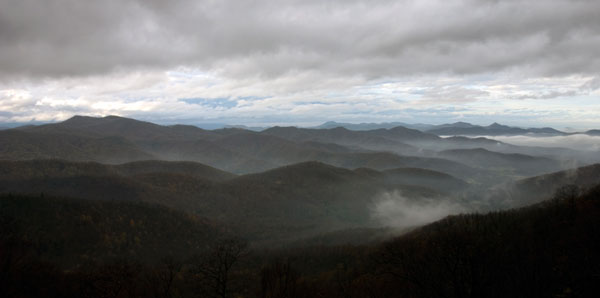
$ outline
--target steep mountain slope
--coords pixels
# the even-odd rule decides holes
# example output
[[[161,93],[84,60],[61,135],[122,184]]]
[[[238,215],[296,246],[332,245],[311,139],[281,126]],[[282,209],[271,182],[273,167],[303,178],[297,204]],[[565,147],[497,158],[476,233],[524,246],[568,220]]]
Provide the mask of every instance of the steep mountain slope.
[[[397,291],[401,289],[408,297],[507,297],[526,296],[551,297],[555,296],[578,297],[594,297],[599,289],[598,276],[600,269],[600,240],[600,187],[596,187],[582,195],[560,197],[527,208],[483,214],[475,214],[452,216],[421,228],[382,245],[375,257],[379,272],[385,272],[391,278],[387,282]]]

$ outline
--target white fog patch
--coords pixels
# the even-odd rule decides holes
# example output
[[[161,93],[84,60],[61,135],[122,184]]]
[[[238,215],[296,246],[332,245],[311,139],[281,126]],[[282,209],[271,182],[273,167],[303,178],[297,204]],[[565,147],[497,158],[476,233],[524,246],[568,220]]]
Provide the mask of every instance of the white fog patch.
[[[404,228],[426,224],[443,218],[452,214],[457,214],[466,211],[464,207],[447,199],[415,198],[408,198],[399,191],[385,192],[381,194],[375,199],[375,203],[372,209],[372,216],[379,221],[382,225],[397,228]]]
[[[559,136],[529,136],[525,135],[513,136],[482,136],[484,137],[515,145],[522,146],[556,147],[570,148],[571,149],[586,151],[600,151],[600,136],[593,136],[582,134],[573,134],[575,135]]]

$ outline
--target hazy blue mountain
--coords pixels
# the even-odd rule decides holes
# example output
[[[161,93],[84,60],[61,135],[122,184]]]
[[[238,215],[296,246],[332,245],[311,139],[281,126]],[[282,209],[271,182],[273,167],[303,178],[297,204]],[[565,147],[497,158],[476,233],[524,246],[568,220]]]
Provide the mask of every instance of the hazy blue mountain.
[[[412,124],[401,122],[394,122],[372,123],[342,123],[333,121],[329,121],[317,126],[309,128],[322,129],[329,129],[338,127],[342,127],[351,130],[355,130],[359,131],[381,129],[388,129],[393,128],[398,126],[402,126],[408,128],[420,130],[425,130],[429,129],[433,127],[433,125],[420,123],[416,124]]]
[[[120,163],[153,159],[157,160],[197,162],[229,172],[239,174],[254,173],[301,162],[316,161],[350,169],[367,167],[382,170],[404,167],[414,167],[445,172],[464,179],[495,181],[489,174],[497,170],[491,171],[466,159],[449,161],[450,156],[441,156],[437,151],[480,148],[500,153],[515,153],[561,160],[564,168],[587,164],[594,160],[578,151],[560,148],[548,148],[516,146],[484,138],[451,137],[443,138],[433,134],[400,126],[387,129],[382,128],[371,130],[357,131],[339,127],[328,129],[312,129],[292,127],[273,127],[260,132],[256,132],[240,128],[225,128],[209,131],[188,125],[178,125],[164,126],[138,120],[112,116],[100,118],[76,116],[64,122],[5,130],[0,132],[0,158],[11,160],[23,160],[41,158],[55,158],[78,161],[94,161],[108,163]],[[544,173],[536,170],[545,167],[534,167],[530,172],[512,162],[508,169],[518,166],[521,170],[505,173],[520,175]],[[457,127],[482,129],[467,123],[455,123],[451,128]],[[508,127],[496,124],[491,129],[501,130]],[[562,169],[549,167],[552,171]],[[497,163],[496,169],[503,167]],[[579,157],[583,162],[576,162]]]
[[[438,135],[484,135],[489,136],[512,135],[537,134],[554,135],[565,135],[568,134],[552,128],[547,127],[541,128],[525,128],[513,127],[494,123],[488,126],[480,126],[462,122],[458,122],[456,123],[436,126],[425,131]]]
[[[380,129],[365,131],[355,131],[340,127],[328,129],[312,129],[292,127],[272,127],[261,132],[261,134],[266,134],[275,136],[297,142],[315,141],[325,143],[333,143],[345,146],[377,151],[387,151],[411,155],[419,155],[420,149],[407,143],[418,140],[433,140],[440,139],[436,135],[421,132],[417,130],[401,127],[397,127],[389,129]]]
[[[600,136],[600,130],[596,129],[592,129],[594,130],[589,130],[585,132],[585,134],[593,136]]]

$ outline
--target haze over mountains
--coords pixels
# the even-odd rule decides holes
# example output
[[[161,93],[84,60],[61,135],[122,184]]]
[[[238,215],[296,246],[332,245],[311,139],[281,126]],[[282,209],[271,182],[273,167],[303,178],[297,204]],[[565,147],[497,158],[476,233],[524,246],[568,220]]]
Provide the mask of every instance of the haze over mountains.
[[[411,124],[402,122],[376,123],[362,123],[358,124],[329,121],[313,128],[320,129],[327,129],[339,127],[343,127],[350,130],[355,130],[359,131],[381,129],[388,129],[400,126],[434,134],[442,136],[462,135],[473,136],[505,136],[531,134],[536,135],[555,136],[579,134],[595,135],[599,135],[599,130],[595,129],[579,132],[565,132],[550,127],[536,128],[524,128],[504,125],[497,123],[493,123],[487,126],[476,125],[465,122],[457,122],[453,123],[436,125],[428,124]]]
[[[450,161],[437,159],[436,151],[444,150],[481,148],[501,153],[541,154],[548,158],[589,161],[592,155],[585,152],[555,148],[533,148],[525,146],[515,146],[484,138],[441,138],[436,135],[402,127],[364,131],[354,131],[339,127],[330,129],[312,129],[289,127],[274,127],[258,132],[234,128],[207,130],[185,125],[162,126],[146,122],[113,116],[98,118],[76,116],[62,123],[23,127],[2,131],[2,144],[0,156],[6,159],[58,158],[116,163],[150,159],[179,160],[195,161],[236,173],[247,173],[261,171],[292,163],[315,160],[347,168],[369,167],[381,170],[400,167],[419,167],[451,171],[462,166]]]
[[[507,185],[520,179],[571,169],[600,161],[599,152],[555,147],[518,146],[486,138],[446,137],[400,126],[367,130],[350,130],[342,127],[320,128],[272,127],[259,132],[236,128],[208,130],[186,125],[165,126],[116,116],[100,118],[77,116],[60,123],[21,127],[0,131],[0,157],[3,161],[1,192],[25,192],[100,199],[108,197],[151,202],[217,219],[234,217],[234,210],[244,209],[247,217],[259,210],[277,210],[276,218],[295,217],[289,214],[298,213],[297,228],[304,225],[308,235],[317,231],[341,229],[375,224],[368,211],[376,195],[399,190],[404,196],[414,198],[446,197],[471,209],[508,208],[513,204],[485,203],[473,198],[474,194],[501,185]],[[446,129],[482,129],[469,124],[461,124],[431,128],[434,132]],[[323,223],[310,232],[308,219],[314,220],[320,216]],[[530,134],[531,130],[508,128],[513,132]],[[503,130],[508,126],[493,125],[484,129]],[[236,215],[240,226],[251,227],[242,218]],[[106,196],[101,189],[111,190],[114,194]],[[282,204],[280,209],[268,204]],[[545,134],[552,130],[539,129]]]
[[[115,116],[99,118],[76,116],[61,123],[19,127],[0,131],[0,208],[2,233],[0,248],[11,247],[11,253],[33,255],[33,264],[44,262],[81,274],[90,268],[105,268],[88,273],[96,281],[105,279],[103,269],[120,282],[124,273],[133,274],[131,260],[150,266],[167,256],[166,264],[185,263],[188,268],[204,268],[219,258],[219,252],[241,249],[248,243],[255,254],[235,275],[246,277],[239,291],[259,282],[252,277],[261,274],[263,282],[274,272],[284,272],[276,259],[273,271],[260,267],[270,255],[257,253],[268,248],[289,258],[298,252],[298,258],[315,258],[320,265],[302,269],[302,273],[316,281],[342,256],[356,270],[367,272],[357,261],[381,270],[410,269],[413,276],[424,282],[419,270],[407,268],[417,261],[440,274],[443,267],[420,258],[415,244],[430,243],[419,249],[438,256],[436,241],[445,251],[454,245],[470,247],[469,236],[488,240],[473,245],[486,248],[486,260],[499,258],[507,262],[524,262],[489,247],[499,240],[477,228],[497,230],[509,249],[522,254],[519,237],[536,240],[528,248],[540,249],[538,235],[546,235],[539,223],[551,222],[559,232],[560,239],[548,238],[555,243],[573,238],[557,223],[574,212],[591,222],[598,207],[590,203],[600,184],[600,151],[584,146],[531,146],[515,145],[488,137],[440,136],[433,132],[453,130],[507,130],[519,137],[532,138],[533,131],[496,125],[482,128],[464,124],[419,130],[400,126],[372,129],[273,127],[258,131],[236,128],[206,130],[187,125],[166,126]],[[184,285],[198,278],[192,269],[170,269],[161,273],[178,272],[178,290],[191,295],[196,291]],[[9,256],[11,284],[22,285],[24,268]],[[542,266],[560,266],[561,250],[552,250]],[[571,137],[542,129],[535,132],[540,140]],[[401,251],[411,256],[401,264],[386,268],[398,260],[387,255]],[[579,228],[578,240],[594,232],[584,223],[574,222]],[[522,234],[512,235],[514,220],[530,228]],[[490,215],[446,217],[455,214],[491,211]],[[349,246],[351,250],[334,257],[327,251]],[[94,296],[101,296],[105,284],[93,284]],[[366,261],[357,256],[372,250],[376,253]],[[338,275],[358,283],[354,276],[337,271]],[[466,249],[465,257],[479,256],[477,252]],[[563,198],[548,206],[546,200],[553,197]],[[62,276],[75,285],[82,285],[70,276]],[[586,210],[572,211],[573,206],[588,206]],[[578,255],[572,255],[569,261],[579,264]],[[527,209],[498,212],[533,205]],[[44,280],[55,273],[42,273]],[[379,258],[387,259],[384,263],[372,262]],[[378,277],[371,282],[388,282]],[[154,270],[144,266],[143,272]]]

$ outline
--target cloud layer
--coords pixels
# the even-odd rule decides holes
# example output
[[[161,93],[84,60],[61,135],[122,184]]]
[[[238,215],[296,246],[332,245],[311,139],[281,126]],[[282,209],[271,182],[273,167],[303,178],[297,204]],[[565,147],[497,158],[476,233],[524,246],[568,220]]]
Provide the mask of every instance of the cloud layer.
[[[594,74],[600,67],[597,51],[600,46],[600,3],[596,1],[496,1],[474,0],[452,1],[263,1],[163,1],[141,0],[75,1],[2,0],[0,42],[2,46],[0,68],[3,75],[56,76],[106,73],[111,70],[130,67],[171,67],[194,64],[232,76],[246,77],[250,75],[277,76],[293,71],[316,71],[342,75],[350,73],[371,78],[431,72],[478,73],[516,67],[537,74],[549,75]]]
[[[542,137],[538,136],[483,136],[489,138],[490,138],[507,143],[522,146],[556,147],[563,147],[583,151],[600,152],[600,136],[594,136],[583,134],[572,134],[574,135],[560,136],[546,136]]]
[[[138,115],[157,119],[181,117],[231,119],[249,122],[275,122],[291,118],[297,123],[333,119],[343,120],[376,119],[383,116],[400,120],[430,114],[440,116],[428,119],[435,122],[464,117],[478,119],[514,116],[524,122],[533,119],[566,124],[572,119],[596,123],[571,106],[564,116],[552,115],[571,98],[598,113],[599,107],[593,104],[599,93],[600,2],[591,0],[504,1],[484,0],[363,1],[359,0],[321,1],[312,0],[250,1],[133,0],[75,1],[0,0],[0,111],[12,113],[0,120],[61,119],[72,113]],[[216,104],[180,106],[181,98],[226,99],[233,103],[227,106]],[[543,109],[535,108],[540,100],[556,100]]]

